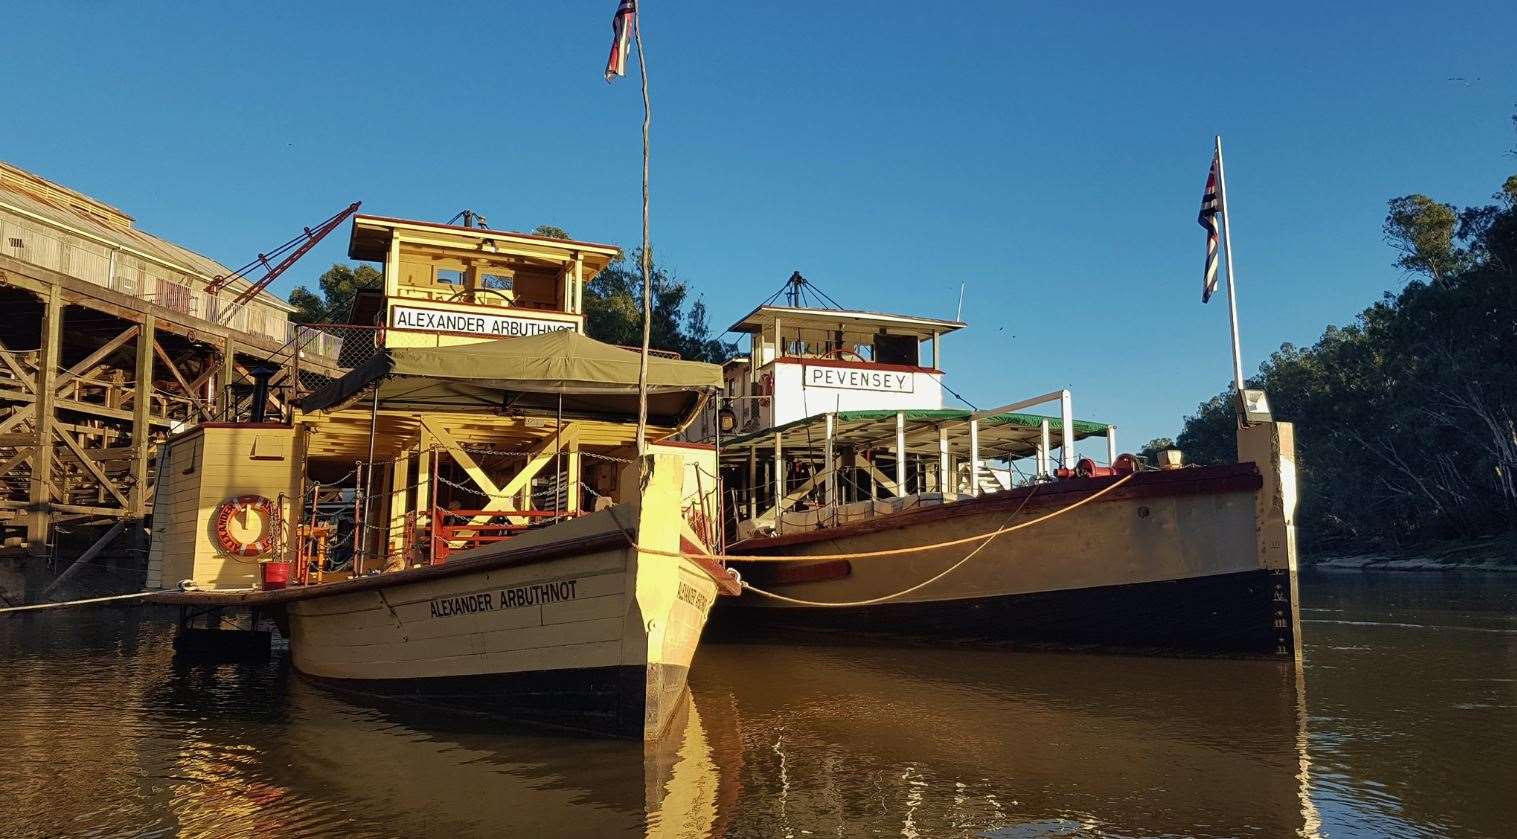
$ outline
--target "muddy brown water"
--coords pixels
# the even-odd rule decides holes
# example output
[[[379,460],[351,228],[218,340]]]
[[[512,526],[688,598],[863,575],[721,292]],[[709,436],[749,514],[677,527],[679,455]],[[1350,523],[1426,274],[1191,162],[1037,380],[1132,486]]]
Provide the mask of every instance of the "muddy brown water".
[[[1517,834],[1517,578],[1497,574],[1323,573],[1303,580],[1305,678],[1277,664],[998,650],[723,644],[702,647],[692,677],[692,698],[669,737],[649,746],[514,729],[498,723],[381,704],[315,687],[291,672],[282,656],[260,664],[204,664],[174,660],[171,615],[139,608],[0,618],[0,836],[166,837],[171,836],[907,836],[1061,837],[1066,836],[1509,836]]]

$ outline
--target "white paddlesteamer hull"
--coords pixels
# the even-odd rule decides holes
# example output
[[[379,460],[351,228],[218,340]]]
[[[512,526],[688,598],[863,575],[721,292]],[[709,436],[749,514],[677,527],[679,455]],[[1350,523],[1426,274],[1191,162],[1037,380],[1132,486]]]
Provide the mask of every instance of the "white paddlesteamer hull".
[[[877,604],[832,608],[789,603],[748,592],[718,622],[725,629],[790,629],[878,636],[1020,641],[1058,645],[1157,648],[1207,653],[1289,657],[1293,648],[1294,567],[1271,567],[1271,553],[1259,551],[1259,502],[1266,483],[1252,463],[1139,475],[1106,495],[1032,526],[997,537],[956,570],[916,591],[892,596],[937,575],[975,551],[978,541],[895,556],[805,561],[805,556],[861,553],[943,543],[1029,521],[1068,506],[1109,486],[1116,478],[1076,480],[900,512],[862,523],[744,542],[734,552],[797,557],[797,563],[733,562],[748,582],[791,599],[821,603],[854,603],[889,598]]]

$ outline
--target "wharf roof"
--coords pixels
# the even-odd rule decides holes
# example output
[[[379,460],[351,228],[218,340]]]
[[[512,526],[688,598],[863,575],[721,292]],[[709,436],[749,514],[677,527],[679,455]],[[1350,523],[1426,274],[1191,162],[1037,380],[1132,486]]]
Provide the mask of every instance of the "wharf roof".
[[[1027,413],[986,413],[960,409],[917,409],[904,411],[882,410],[841,411],[834,413],[834,445],[861,448],[889,448],[895,445],[897,412],[905,417],[907,450],[911,453],[938,456],[939,429],[947,431],[950,446],[962,449],[969,445],[970,419],[977,419],[981,457],[986,459],[1005,457],[1015,459],[1033,455],[1041,439],[1041,424],[1049,422],[1051,449],[1060,448],[1063,428],[1060,418]],[[722,440],[724,453],[737,456],[737,451],[756,446],[761,452],[772,446],[775,435],[780,435],[782,451],[821,450],[824,445],[825,414],[818,414],[768,429]],[[1073,427],[1075,440],[1105,435],[1110,426],[1101,422],[1074,420]]]
[[[189,249],[136,228],[133,218],[122,211],[97,199],[0,160],[0,207],[112,248],[117,248],[207,281],[232,273],[231,269],[212,259]],[[293,307],[265,290],[259,294],[258,300],[286,311],[293,311]],[[238,279],[229,287],[241,291],[251,284]]]
[[[935,334],[946,334],[964,328],[966,324],[960,321],[860,310],[793,307],[766,304],[758,307],[732,325],[728,331],[743,333],[758,333],[772,328],[776,320],[780,320],[785,328],[794,327],[832,332],[843,331],[845,339],[865,343],[876,334],[883,332],[894,335],[914,335],[922,339],[930,338]]]

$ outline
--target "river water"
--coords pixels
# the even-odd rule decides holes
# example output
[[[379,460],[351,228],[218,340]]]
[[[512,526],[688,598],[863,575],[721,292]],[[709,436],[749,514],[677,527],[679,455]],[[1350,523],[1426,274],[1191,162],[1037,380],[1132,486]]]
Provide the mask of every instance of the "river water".
[[[1316,573],[1303,579],[1305,678],[1278,664],[994,650],[706,645],[692,673],[692,698],[669,737],[654,746],[518,731],[480,720],[385,706],[313,686],[294,675],[282,657],[258,665],[176,662],[166,614],[138,608],[0,618],[0,836],[442,836],[990,836],[1511,836],[1517,833],[1517,578],[1479,574]]]

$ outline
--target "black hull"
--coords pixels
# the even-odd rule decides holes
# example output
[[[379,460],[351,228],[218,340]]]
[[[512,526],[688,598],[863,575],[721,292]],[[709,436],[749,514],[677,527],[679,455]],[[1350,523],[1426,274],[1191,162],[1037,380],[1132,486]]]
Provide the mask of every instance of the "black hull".
[[[712,642],[785,639],[836,640],[986,642],[1060,648],[1088,648],[1116,651],[1292,659],[1295,644],[1294,591],[1288,571],[1258,570],[1177,580],[981,598],[843,608],[776,607],[751,605],[754,601],[718,604],[705,636]]]
[[[336,679],[301,675],[313,682],[342,691],[503,720],[599,735],[642,740],[658,736],[668,723],[683,697],[688,669],[666,665],[647,667],[630,665],[514,673],[408,679]]]

